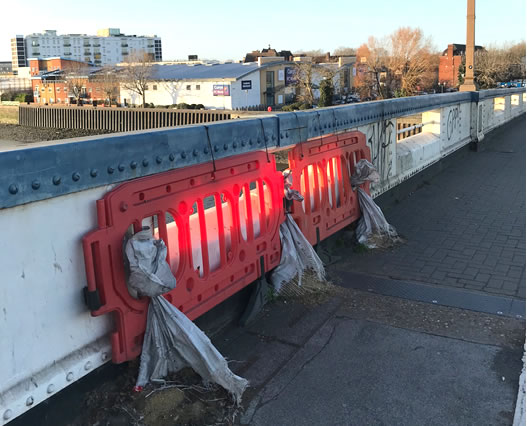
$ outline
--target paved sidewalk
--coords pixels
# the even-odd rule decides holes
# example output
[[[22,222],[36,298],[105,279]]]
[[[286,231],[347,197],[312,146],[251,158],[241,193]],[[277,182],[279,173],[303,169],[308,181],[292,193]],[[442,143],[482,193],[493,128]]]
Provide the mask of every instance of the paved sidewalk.
[[[236,328],[216,338],[214,343],[231,362],[234,371],[250,380],[250,387],[244,396],[243,412],[237,419],[237,424],[266,426],[287,425],[510,425],[513,418],[521,369],[525,328],[523,321],[515,319],[445,307],[336,287],[324,301],[278,300],[266,307],[263,315],[248,329]]]
[[[525,115],[489,134],[482,142],[483,151],[467,153],[464,157],[454,159],[448,168],[410,196],[384,212],[387,220],[407,239],[406,243],[392,250],[361,253],[346,252],[338,266],[340,269],[404,280],[447,286],[511,297],[525,299],[525,194],[525,160],[526,154]]]

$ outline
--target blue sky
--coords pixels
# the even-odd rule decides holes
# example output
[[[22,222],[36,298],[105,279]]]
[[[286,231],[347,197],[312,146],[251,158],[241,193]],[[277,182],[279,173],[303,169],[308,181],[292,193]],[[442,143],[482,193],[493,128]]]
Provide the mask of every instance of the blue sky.
[[[11,60],[10,38],[17,34],[27,34],[55,28],[60,34],[69,33],[95,34],[98,28],[117,27],[127,34],[156,34],[162,37],[164,60],[185,58],[189,54],[197,54],[200,58],[221,59],[241,59],[247,51],[264,48],[269,44],[277,49],[300,50],[321,49],[329,52],[341,46],[358,47],[371,35],[382,37],[402,26],[420,27],[426,35],[431,37],[436,48],[442,50],[451,42],[464,43],[466,38],[466,0],[419,1],[415,0],[398,1],[394,0],[358,1],[349,0],[319,1],[300,0],[234,1],[201,0],[189,1],[165,0],[150,1],[140,0],[92,0],[88,1],[60,0],[44,3],[40,0],[19,0],[14,4],[2,6],[3,11],[14,19],[3,19],[0,28],[0,60]],[[524,40],[526,36],[526,0],[509,0],[505,2],[486,0],[476,0],[476,44],[485,45]]]

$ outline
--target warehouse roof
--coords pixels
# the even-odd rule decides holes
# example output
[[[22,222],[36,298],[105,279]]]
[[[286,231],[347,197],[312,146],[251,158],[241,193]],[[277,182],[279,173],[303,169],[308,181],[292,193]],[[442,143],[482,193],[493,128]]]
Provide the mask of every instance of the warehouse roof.
[[[162,65],[158,64],[152,65],[152,70],[150,76],[151,80],[193,80],[216,79],[238,79],[258,69],[259,68],[257,63],[244,64],[240,63],[225,63],[221,64],[178,64]]]

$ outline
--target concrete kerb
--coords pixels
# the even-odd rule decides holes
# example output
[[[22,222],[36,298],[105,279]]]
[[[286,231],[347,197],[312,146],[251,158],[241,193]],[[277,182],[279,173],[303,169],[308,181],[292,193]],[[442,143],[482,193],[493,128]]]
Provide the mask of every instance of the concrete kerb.
[[[525,365],[525,345],[524,347],[523,364],[523,368],[519,380],[519,388],[514,417],[513,426],[524,426],[526,423],[526,407],[525,402],[526,388]]]

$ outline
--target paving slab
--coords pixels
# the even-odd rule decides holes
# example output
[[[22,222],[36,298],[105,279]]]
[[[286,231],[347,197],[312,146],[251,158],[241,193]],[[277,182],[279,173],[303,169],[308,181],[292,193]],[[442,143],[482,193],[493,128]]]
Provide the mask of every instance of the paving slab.
[[[446,168],[409,196],[384,210],[386,218],[406,240],[404,244],[388,250],[375,250],[368,252],[354,252],[351,248],[338,247],[340,258],[339,267],[350,271],[381,276],[397,280],[413,281],[441,286],[453,287],[525,300],[525,209],[526,183],[525,163],[526,149],[525,116],[521,116],[486,136],[478,152],[467,152],[450,160],[446,159]]]
[[[309,338],[291,352],[288,359],[273,373],[251,365],[244,371],[246,375],[266,376],[264,380],[258,380],[244,397],[244,410],[237,423],[244,425],[446,425],[510,425],[513,419],[518,388],[518,377],[521,371],[525,328],[521,320],[425,303],[345,288],[337,288],[331,298],[341,302],[336,310],[322,309],[296,301],[278,300],[266,308],[267,312],[258,319],[256,326],[262,326],[270,316],[285,323],[288,316],[284,306],[290,307],[293,312],[306,308],[308,312],[305,317],[316,316],[321,319],[320,309],[324,311],[325,320]],[[230,351],[249,342],[249,333],[242,331],[230,343]],[[281,328],[262,330],[261,336],[272,336],[273,342],[282,341]],[[272,349],[261,348],[260,357],[273,363]],[[298,322],[283,333],[284,337],[301,326]]]
[[[516,395],[517,365],[508,363],[511,353],[499,348],[405,330],[362,320],[335,318],[328,322],[296,356],[284,367],[283,372],[265,387],[257,399],[252,403],[241,422],[253,425],[425,425],[486,425],[507,425],[511,423]]]

